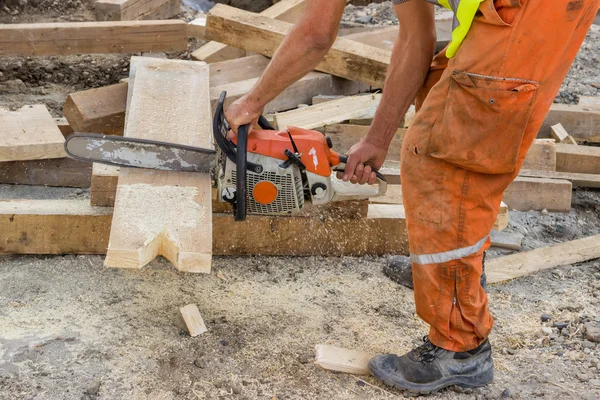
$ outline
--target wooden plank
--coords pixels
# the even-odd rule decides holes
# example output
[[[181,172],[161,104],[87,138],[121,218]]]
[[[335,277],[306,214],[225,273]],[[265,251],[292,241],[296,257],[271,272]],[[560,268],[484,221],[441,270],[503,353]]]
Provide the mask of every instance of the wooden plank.
[[[73,129],[72,128],[66,119],[66,118],[62,117],[60,118],[55,118],[55,123],[56,121],[57,126],[65,138],[66,138],[73,133]]]
[[[16,111],[8,111],[0,109],[0,125],[2,129],[2,134],[0,138],[0,162],[60,158],[65,158],[64,145],[64,138],[45,105],[27,105]]]
[[[555,141],[552,139],[535,139],[528,152],[524,161],[522,168],[530,170],[556,171],[557,158],[555,145]]]
[[[44,186],[85,188],[90,187],[92,168],[90,163],[83,162],[67,158],[58,158],[54,159],[29,161],[20,161],[0,163],[0,184],[39,185]]]
[[[244,222],[235,222],[231,214],[213,214],[213,254],[218,255],[242,255],[349,256],[399,254],[408,254],[408,241],[403,207],[396,205],[369,205],[369,215],[365,218],[333,218],[273,217],[251,216]],[[105,254],[108,244],[112,209],[105,207],[93,207],[85,200],[13,200],[0,202],[0,230],[3,234],[0,240],[0,252],[15,254]]]
[[[521,244],[524,236],[520,234],[501,232],[497,230],[492,230],[490,234],[491,238],[491,247],[501,248],[505,249],[514,250],[521,250]]]
[[[0,25],[0,56],[41,56],[83,54],[104,53],[127,53],[165,51],[183,51],[187,49],[186,22],[179,20],[161,21],[81,22],[55,23],[21,24],[8,24]]]
[[[122,135],[127,101],[128,83],[120,83],[116,84],[72,93],[67,97],[63,110],[63,113],[74,131],[81,132],[92,132],[116,135]]]
[[[593,174],[600,174],[600,147],[584,146],[580,146],[568,144],[557,144],[556,149],[557,165],[556,170],[562,172]]]
[[[203,320],[196,304],[190,304],[180,308],[180,314],[185,324],[188,333],[191,337],[195,337],[199,335],[208,331],[208,330]]]
[[[205,14],[198,16],[187,24],[187,37],[194,37],[200,39],[204,39],[205,37],[206,15]]]
[[[108,207],[114,207],[118,181],[119,172],[120,168],[118,167],[94,163],[93,165],[90,190],[90,203],[93,206]]]
[[[226,6],[218,3],[208,14],[206,29],[206,34],[210,39],[268,56],[272,56],[292,25],[287,23]],[[351,80],[356,80],[377,87],[383,87],[387,68],[391,57],[390,52],[343,38],[338,37],[323,61],[319,63],[315,69]]]
[[[368,362],[374,355],[369,353],[355,350],[350,350],[328,345],[318,344],[315,349],[316,357],[315,363],[324,369],[341,372],[359,375],[370,375],[370,371],[368,367]]]
[[[535,249],[530,251],[497,258],[486,261],[486,272],[488,283],[496,283],[521,277],[539,271],[586,261],[591,259],[600,258],[600,235],[585,238],[562,243],[547,247]]]
[[[497,217],[496,221],[493,227],[494,230],[501,231],[507,228],[508,227],[509,219],[509,212],[508,207],[505,202],[501,202],[501,203]]]
[[[570,144],[577,145],[577,143],[573,137],[565,130],[561,123],[551,126],[551,135],[556,141],[558,143]]]
[[[368,133],[370,127],[368,126],[344,124],[333,124],[331,125],[327,125],[322,128],[323,135],[331,137],[333,145],[333,149],[340,153],[345,154],[351,146],[355,144]],[[386,160],[399,161],[402,143],[407,129],[399,128],[393,138],[390,144]]]
[[[594,174],[583,174],[563,172],[545,171],[539,171],[521,170],[519,176],[524,177],[536,178],[553,179],[562,180],[571,182],[573,186],[579,187],[596,188],[600,188],[600,175]]]
[[[209,272],[211,267],[212,245],[211,180],[209,174],[190,173],[122,168],[119,175],[114,211],[114,219],[105,264],[110,267],[131,268],[141,268],[159,255],[163,255],[172,262],[177,269],[189,272]],[[187,61],[133,57],[131,61],[134,78],[130,106],[127,111],[125,136],[166,141],[204,148],[212,148],[211,116],[209,97],[209,72],[207,64]]]
[[[281,113],[276,115],[277,124],[280,129],[284,129],[288,126],[294,126],[309,129],[315,129],[349,120],[353,118],[359,118],[363,116],[373,115],[381,99],[381,94],[373,94],[348,97]]]
[[[310,72],[299,80],[293,83],[274,99],[265,106],[264,113],[270,113],[288,110],[296,108],[298,104],[309,103],[315,95],[322,94],[334,94],[347,95],[356,94],[367,89],[365,85],[319,72]],[[211,87],[211,103],[214,110],[222,91],[227,91],[226,107],[234,101],[248,93],[259,79],[257,78],[234,82],[214,87]]]
[[[180,0],[97,0],[95,3],[95,15],[97,21],[118,21],[141,20],[168,19],[178,14],[181,10],[181,5]]]
[[[551,137],[551,127],[559,123],[561,123],[574,139],[579,142],[591,142],[600,143],[600,106],[588,105],[576,105],[552,104],[550,111],[545,120],[539,132],[538,137]]]
[[[236,82],[243,81],[260,77],[270,61],[270,59],[261,55],[253,55],[251,56],[243,57],[220,62],[214,62],[209,65],[210,73],[210,83],[211,87],[215,87]]]
[[[202,61],[209,63],[243,57],[247,53],[243,50],[216,42],[209,42],[201,47],[197,50],[191,53],[192,59]],[[260,13],[260,15],[277,20],[287,22],[292,24],[298,21],[303,13],[307,3],[303,0],[283,0],[276,3],[267,9]],[[206,28],[203,33],[206,34]]]
[[[569,212],[571,208],[572,188],[571,182],[559,179],[535,178],[519,176],[509,186],[504,193],[503,200],[508,206],[511,209],[522,211],[536,210],[540,211],[545,209],[549,211],[564,212]]]

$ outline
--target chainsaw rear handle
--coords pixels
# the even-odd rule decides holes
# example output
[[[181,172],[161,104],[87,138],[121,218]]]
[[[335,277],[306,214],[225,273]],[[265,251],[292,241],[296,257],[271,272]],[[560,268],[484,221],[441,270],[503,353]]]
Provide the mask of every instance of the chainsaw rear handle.
[[[246,220],[247,210],[247,149],[248,141],[249,125],[243,125],[238,128],[238,135],[236,157],[236,198],[234,216],[236,221],[242,221]]]
[[[377,192],[373,192],[372,185],[363,185],[353,184],[347,185],[346,181],[342,186],[338,185],[333,198],[332,201],[363,200],[366,197],[377,197],[382,196],[386,193],[387,187],[387,182],[385,176],[376,170],[372,170],[375,172],[377,180],[378,188]],[[347,160],[347,156],[343,155],[339,155],[340,163],[335,166],[334,172],[343,172],[346,166]]]

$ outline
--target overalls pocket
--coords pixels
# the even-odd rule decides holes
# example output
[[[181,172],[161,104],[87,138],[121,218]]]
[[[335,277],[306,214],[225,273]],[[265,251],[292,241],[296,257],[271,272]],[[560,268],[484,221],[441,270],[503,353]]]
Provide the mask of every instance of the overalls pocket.
[[[488,174],[500,174],[514,172],[521,143],[533,106],[539,83],[531,80],[488,76],[455,70],[450,78],[448,96],[442,119],[433,126],[429,148],[431,156],[470,171]]]

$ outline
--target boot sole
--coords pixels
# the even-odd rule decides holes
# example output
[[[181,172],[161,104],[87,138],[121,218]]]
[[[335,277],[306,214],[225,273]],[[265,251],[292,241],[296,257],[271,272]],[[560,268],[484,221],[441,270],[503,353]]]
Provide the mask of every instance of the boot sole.
[[[475,388],[485,386],[492,382],[494,377],[494,370],[493,366],[484,372],[474,375],[462,375],[447,377],[428,384],[419,384],[399,379],[398,378],[379,373],[379,371],[374,371],[369,364],[369,367],[372,374],[389,386],[403,390],[407,390],[421,394],[428,394],[435,391],[443,389],[447,387],[456,385],[465,388]]]

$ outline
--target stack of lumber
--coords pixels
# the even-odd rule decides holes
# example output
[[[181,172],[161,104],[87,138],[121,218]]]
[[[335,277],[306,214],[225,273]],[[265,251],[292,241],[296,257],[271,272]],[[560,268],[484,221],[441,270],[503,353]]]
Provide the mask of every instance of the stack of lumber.
[[[414,108],[406,115],[392,142],[384,171],[389,183],[387,196],[369,201],[343,203],[310,208],[290,217],[250,216],[246,222],[234,222],[230,206],[219,201],[209,175],[135,170],[87,164],[65,158],[63,149],[64,137],[75,131],[153,139],[211,148],[211,113],[221,92],[226,91],[228,104],[248,93],[260,77],[286,33],[303,14],[305,0],[282,0],[258,15],[219,4],[210,13],[188,24],[180,20],[163,20],[179,12],[179,0],[99,0],[95,3],[98,22],[0,25],[0,56],[60,56],[73,54],[171,52],[188,50],[188,38],[193,37],[209,41],[191,54],[194,61],[177,61],[133,56],[128,81],[69,94],[64,105],[64,119],[55,121],[43,106],[27,106],[16,112],[0,111],[4,135],[0,143],[0,183],[90,188],[90,200],[0,200],[0,252],[30,254],[107,254],[106,266],[140,268],[161,254],[182,271],[210,272],[212,255],[328,255],[407,254],[408,248],[399,170],[402,140],[415,114]],[[398,27],[342,29],[325,59],[311,72],[283,92],[264,108],[268,118],[281,129],[292,126],[318,130],[331,138],[335,149],[342,153],[367,134],[379,102],[385,76],[398,31]],[[600,187],[600,147],[586,145],[600,143],[600,106],[596,100],[583,98],[579,106],[554,105],[527,156],[519,176],[506,191],[494,229],[503,230],[509,223],[509,209],[569,212],[573,187]],[[446,45],[450,37],[450,19],[437,20],[438,49]],[[513,249],[519,246],[495,235],[496,242]],[[512,276],[503,269],[497,268],[497,280]]]

